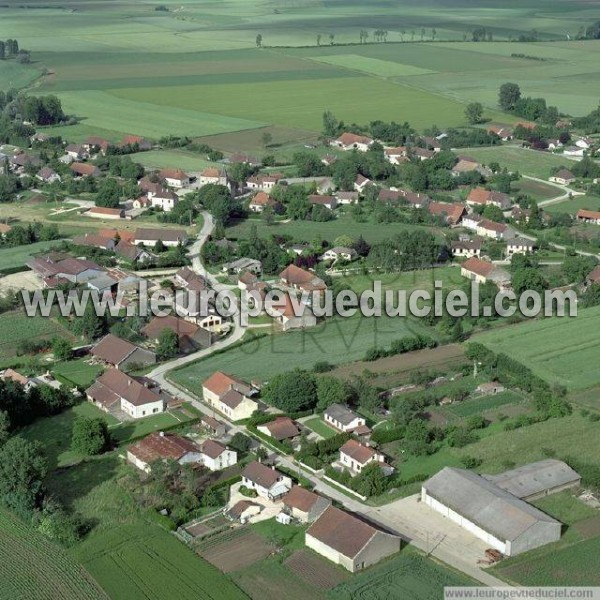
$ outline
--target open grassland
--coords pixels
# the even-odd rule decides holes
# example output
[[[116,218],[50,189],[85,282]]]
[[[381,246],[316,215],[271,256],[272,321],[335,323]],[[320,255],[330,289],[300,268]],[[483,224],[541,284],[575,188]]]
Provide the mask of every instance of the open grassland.
[[[26,87],[41,75],[40,71],[32,66],[20,64],[15,60],[4,60],[0,62],[0,91],[6,91],[10,89],[14,89]]]
[[[0,315],[0,330],[2,333],[2,339],[0,342],[0,361],[14,356],[18,348],[19,344],[25,341],[38,341],[44,339],[50,340],[54,337],[62,337],[70,340],[74,340],[73,336],[55,319],[37,316],[35,317],[28,317],[24,312],[18,311],[12,311]]]
[[[577,317],[559,317],[537,320],[484,333],[475,337],[475,341],[483,343],[495,352],[503,352],[521,362],[547,381],[564,385],[570,390],[580,390],[600,384],[600,374],[596,368],[600,343],[597,333],[597,326],[600,315],[600,306],[588,309],[579,309]]]
[[[131,156],[132,160],[143,165],[146,168],[181,168],[189,173],[200,171],[209,166],[215,166],[210,161],[206,160],[204,156],[200,154],[178,150],[152,150],[152,151],[136,153]]]
[[[220,370],[247,379],[267,379],[271,376],[294,367],[309,369],[318,361],[327,361],[335,364],[361,359],[368,348],[374,346],[388,346],[392,340],[409,335],[421,334],[435,336],[435,332],[415,320],[404,318],[391,318],[383,316],[378,318],[364,318],[357,316],[352,318],[332,318],[312,329],[273,334],[254,339],[247,337],[248,341],[224,352],[219,353],[171,372],[170,376],[173,381],[201,396],[202,381],[215,371]]]
[[[545,211],[559,213],[565,212],[574,215],[578,210],[583,209],[596,211],[600,211],[600,197],[587,195],[585,196],[580,196],[555,204],[551,204],[544,208]]]
[[[47,251],[54,246],[60,243],[56,241],[47,241],[19,246],[2,248],[0,250],[0,272],[4,269],[9,269],[23,265],[36,254]],[[14,210],[15,215],[20,211]]]
[[[563,157],[546,152],[525,149],[514,146],[498,146],[494,147],[472,148],[461,149],[458,154],[472,156],[484,164],[488,165],[492,162],[498,162],[502,167],[506,167],[509,171],[513,171],[546,180],[551,174],[551,169],[562,166],[569,166],[571,162]],[[560,195],[558,188],[555,195]]]
[[[347,235],[355,239],[362,235],[365,240],[371,244],[386,240],[398,234],[419,229],[432,233],[441,233],[441,230],[429,227],[397,223],[376,223],[369,221],[365,223],[356,222],[351,216],[340,212],[334,220],[323,222],[295,221],[275,222],[271,225],[267,225],[259,218],[251,218],[232,222],[227,228],[226,232],[229,239],[248,239],[253,225],[257,226],[257,232],[260,237],[268,237],[272,235],[287,235],[297,242],[309,242],[318,237],[330,241],[341,235]]]
[[[23,523],[4,509],[0,509],[0,597],[15,600],[54,600],[58,598],[62,600],[109,600],[105,595],[87,571],[63,550],[50,542],[44,536]]]
[[[520,194],[525,194],[538,202],[554,198],[563,194],[563,192],[555,186],[530,179],[523,178],[511,185],[512,189]]]

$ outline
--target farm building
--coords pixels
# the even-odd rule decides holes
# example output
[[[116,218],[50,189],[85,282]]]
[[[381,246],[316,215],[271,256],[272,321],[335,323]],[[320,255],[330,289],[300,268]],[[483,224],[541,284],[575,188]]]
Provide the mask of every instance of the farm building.
[[[589,223],[600,225],[600,212],[581,209],[576,213],[576,220],[580,222]]]
[[[283,497],[283,503],[286,511],[294,518],[303,523],[313,523],[331,504],[331,500],[299,486],[295,485],[287,495]]]
[[[256,461],[248,464],[242,473],[242,484],[247,487],[256,491],[258,495],[266,499],[273,500],[279,499],[290,491],[292,487],[292,482],[291,478],[282,474],[273,467],[269,467]]]
[[[171,187],[178,188],[182,188],[190,184],[191,179],[190,175],[179,169],[164,169],[159,172],[158,176],[163,183]]]
[[[510,197],[506,194],[501,192],[490,190],[481,187],[477,187],[472,189],[468,196],[466,201],[468,205],[475,206],[493,205],[503,210],[509,209],[512,205]]]
[[[282,284],[290,288],[308,292],[317,291],[322,291],[326,290],[326,285],[324,281],[314,274],[295,265],[291,264],[279,274],[280,279]]]
[[[180,464],[199,463],[202,459],[200,448],[190,440],[184,437],[178,435],[165,433],[161,431],[152,433],[131,446],[127,452],[127,460],[139,469],[147,473],[151,473],[151,464],[159,460],[174,460]]]
[[[340,404],[333,404],[324,411],[323,417],[326,423],[336,429],[342,432],[351,432],[366,425],[366,420],[353,411]]]
[[[352,150],[357,150],[365,153],[375,141],[369,137],[348,132],[345,132],[330,144],[345,151]]]
[[[109,220],[113,220],[122,219],[125,217],[125,213],[124,209],[119,208],[115,208],[101,207],[96,206],[91,208],[82,214],[85,216]]]
[[[262,273],[262,265],[261,261],[251,258],[243,257],[234,261],[223,264],[222,268],[223,272],[237,274],[246,271],[259,275]]]
[[[509,470],[497,475],[484,475],[485,478],[504,490],[521,499],[529,502],[548,495],[579,486],[581,482],[581,476],[564,462],[556,459],[546,459]]]
[[[248,396],[254,395],[254,389],[243,381],[222,372],[217,371],[203,382],[203,396],[205,401],[220,412],[226,415],[234,421],[249,418],[258,407],[257,403]]]
[[[400,538],[385,532],[366,522],[350,514],[330,505],[323,513],[311,526],[305,534],[305,544],[314,551],[351,572],[362,570],[399,551],[401,543]]]
[[[561,523],[483,477],[468,470],[446,467],[422,484],[421,501],[484,541],[491,547],[508,556],[512,556],[552,542],[559,541],[561,534]]]
[[[549,178],[549,181],[563,185],[568,185],[574,182],[576,179],[575,175],[569,170],[565,169],[562,169]]]
[[[172,315],[168,315],[163,317],[154,317],[140,332],[152,343],[157,344],[161,333],[164,329],[169,329],[175,332],[178,338],[179,350],[182,353],[187,353],[200,348],[210,347],[213,341],[211,332],[203,328],[198,325]]]
[[[210,439],[204,441],[200,446],[200,460],[203,465],[211,471],[221,470],[234,465],[237,463],[237,453],[218,442]]]
[[[293,329],[304,329],[313,327],[317,324],[317,320],[310,307],[298,298],[293,298],[287,293],[283,295],[266,302],[266,310],[269,315],[275,318],[276,322],[280,325],[284,332]]]
[[[483,244],[483,240],[479,238],[471,240],[461,240],[452,242],[451,247],[453,256],[470,258],[474,256],[479,257],[481,253],[481,249]]]
[[[189,240],[185,230],[175,229],[142,228],[138,228],[135,232],[133,242],[136,245],[141,244],[145,246],[153,246],[160,240],[164,246],[174,247],[180,244],[185,246]]]
[[[501,384],[497,382],[487,382],[479,385],[476,389],[477,392],[484,395],[491,395],[499,393],[504,391],[505,387]]]
[[[497,266],[490,262],[482,260],[476,257],[472,257],[465,261],[461,266],[461,276],[465,277],[469,279],[483,284],[488,281],[492,281],[498,285],[506,285],[510,280],[510,274],[502,268]]]
[[[156,363],[156,356],[154,352],[137,346],[125,340],[119,338],[109,333],[91,349],[90,354],[95,358],[120,370],[126,370],[128,365],[137,365],[144,366]]]
[[[430,214],[434,216],[444,217],[445,221],[450,225],[455,225],[459,223],[467,211],[464,205],[459,203],[429,202],[427,207]]]
[[[358,256],[357,252],[352,248],[337,246],[327,250],[320,258],[325,261],[330,260],[334,261],[339,260],[343,260],[350,261],[355,260]]]

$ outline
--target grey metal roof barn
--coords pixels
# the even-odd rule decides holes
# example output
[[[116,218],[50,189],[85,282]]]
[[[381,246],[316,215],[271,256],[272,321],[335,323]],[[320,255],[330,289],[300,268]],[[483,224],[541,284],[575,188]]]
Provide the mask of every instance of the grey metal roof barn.
[[[470,471],[450,467],[446,467],[424,483],[423,488],[428,495],[501,541],[514,541],[539,522],[558,525],[560,530],[560,523],[536,508],[530,505],[477,474]]]
[[[332,404],[326,409],[325,414],[334,420],[346,426],[353,422],[358,416],[355,412],[340,404]]]
[[[509,470],[497,475],[484,475],[485,478],[504,490],[521,499],[534,499],[558,491],[579,485],[581,481],[580,475],[565,463],[555,459],[546,459]]]

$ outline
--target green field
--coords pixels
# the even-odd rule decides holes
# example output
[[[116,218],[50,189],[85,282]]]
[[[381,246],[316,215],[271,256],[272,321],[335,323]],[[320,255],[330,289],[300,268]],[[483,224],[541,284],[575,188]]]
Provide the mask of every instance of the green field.
[[[197,172],[209,166],[214,166],[214,164],[206,160],[203,155],[177,150],[151,150],[153,151],[143,152],[132,155],[131,159],[147,168],[179,168],[189,172]]]
[[[89,364],[89,358],[68,361],[55,364],[52,368],[52,371],[55,376],[64,378],[69,383],[84,388],[89,387],[97,377],[101,374],[103,370],[102,366],[95,364]]]
[[[373,346],[388,346],[392,340],[408,335],[421,334],[435,336],[435,332],[415,320],[389,317],[367,318],[356,316],[351,318],[332,318],[312,329],[274,334],[255,339],[244,344],[170,372],[170,376],[173,381],[200,396],[202,381],[215,371],[220,370],[247,379],[266,379],[275,374],[295,367],[310,369],[316,362],[325,360],[335,364],[361,359],[367,349]]]
[[[56,241],[44,241],[20,246],[10,247],[0,249],[0,273],[3,269],[7,269],[24,265],[32,256],[38,253],[45,252],[61,242]]]
[[[4,360],[12,357],[15,355],[18,345],[24,341],[32,341],[46,339],[50,340],[54,337],[65,337],[68,339],[74,339],[72,335],[57,321],[53,318],[39,317],[28,317],[24,312],[18,311],[11,312],[0,314],[0,330],[2,333],[2,340],[0,343],[0,360]]]
[[[516,393],[511,391],[506,391],[493,395],[471,399],[450,406],[445,410],[458,417],[468,417],[472,415],[481,414],[486,411],[500,409],[504,406],[519,403],[523,401],[523,397]]]
[[[503,328],[477,335],[473,340],[484,344],[497,352],[503,352],[520,361],[545,380],[566,386],[570,390],[579,390],[600,384],[600,376],[596,364],[600,342],[597,335],[597,324],[600,313],[600,306],[589,309],[579,309],[577,317],[549,318],[532,321],[516,326]]]
[[[500,146],[496,147],[468,148],[460,150],[459,154],[470,156],[487,165],[495,161],[509,170],[546,180],[550,177],[552,168],[563,166],[569,166],[570,162],[562,157],[554,154],[521,148],[514,146]],[[557,188],[554,196],[561,195]]]
[[[59,598],[63,600],[108,600],[108,596],[104,594],[87,571],[63,550],[50,542],[47,538],[20,521],[6,510],[0,508],[0,595],[3,599],[24,600],[53,600]],[[30,568],[22,568],[27,564]]]
[[[551,204],[544,208],[545,211],[558,213],[565,212],[574,215],[578,210],[583,209],[596,211],[600,211],[600,197],[596,196],[589,196],[579,196],[569,200],[555,204]]]

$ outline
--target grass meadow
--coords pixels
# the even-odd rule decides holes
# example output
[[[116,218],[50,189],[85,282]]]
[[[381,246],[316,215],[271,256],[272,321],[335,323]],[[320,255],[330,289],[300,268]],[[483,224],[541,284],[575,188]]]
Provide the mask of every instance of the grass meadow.
[[[600,313],[600,307],[586,309],[579,308],[577,317],[558,317],[541,319],[510,327],[505,327],[475,336],[474,341],[482,343],[497,352],[503,352],[525,364],[541,377],[550,382],[566,386],[570,391],[577,391],[600,384],[600,374],[595,366],[600,344],[597,334],[597,323]]]
[[[544,208],[544,210],[550,212],[563,213],[565,212],[574,215],[578,210],[583,209],[596,211],[600,211],[600,197],[586,195],[584,196],[580,196],[555,204],[551,204]]]

